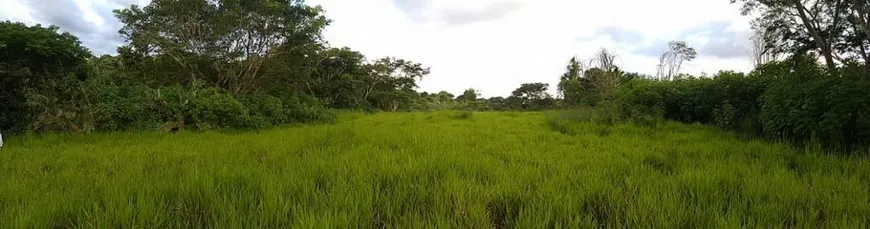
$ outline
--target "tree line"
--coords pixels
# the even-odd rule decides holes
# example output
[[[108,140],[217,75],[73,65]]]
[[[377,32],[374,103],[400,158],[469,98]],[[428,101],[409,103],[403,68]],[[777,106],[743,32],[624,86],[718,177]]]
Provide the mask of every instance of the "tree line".
[[[334,117],[332,109],[379,109],[392,111],[409,108],[409,100],[420,96],[415,90],[417,81],[429,73],[429,69],[416,62],[389,57],[371,59],[349,48],[330,47],[322,40],[322,30],[331,23],[320,7],[306,5],[299,1],[241,0],[155,0],[143,7],[134,5],[113,12],[123,25],[119,32],[126,42],[117,49],[118,55],[93,56],[74,35],[59,32],[55,26],[30,25],[8,21],[0,23],[0,105],[0,131],[16,133],[27,132],[82,132],[139,129],[167,129],[258,128],[289,123],[331,121]]]
[[[839,152],[870,152],[870,75],[870,1],[821,0],[732,0],[732,4],[740,4],[743,15],[757,15],[752,22],[753,35],[750,39],[750,59],[756,68],[747,74],[730,71],[721,71],[711,76],[695,76],[679,72],[682,64],[697,57],[697,52],[684,41],[673,41],[661,56],[656,76],[624,72],[614,64],[616,55],[603,49],[585,61],[575,57],[570,59],[558,85],[558,94],[552,102],[549,95],[530,96],[522,103],[530,106],[513,106],[509,109],[555,109],[575,107],[595,107],[611,119],[640,122],[657,117],[691,123],[710,124],[734,130],[748,135],[786,141],[805,146],[816,146]],[[545,93],[547,85],[538,83],[544,90],[531,90]],[[534,88],[525,85],[517,90]]]
[[[589,59],[570,58],[556,88],[559,93],[550,96],[547,83],[524,83],[506,97],[481,98],[479,91],[470,88],[461,94],[417,92],[417,83],[431,71],[420,63],[392,57],[370,58],[347,47],[331,47],[322,39],[322,32],[330,23],[319,6],[307,6],[300,1],[240,0],[155,0],[145,6],[132,6],[113,12],[123,26],[119,32],[126,42],[117,49],[117,55],[93,56],[76,37],[53,26],[31,25],[8,21],[0,23],[0,113],[0,131],[5,133],[40,132],[91,132],[96,131],[243,128],[261,128],[283,124],[333,121],[336,109],[395,111],[450,109],[495,111],[560,109],[575,107],[607,107],[626,120],[649,116],[716,125],[755,135],[851,150],[867,145],[870,138],[870,78],[870,4],[865,1],[822,0],[733,0],[745,15],[754,15],[750,58],[757,67],[748,74],[726,71],[709,76],[694,76],[680,72],[682,65],[699,55],[686,42],[673,41],[661,56],[656,75],[625,72],[616,65],[617,55],[603,48]]]
[[[743,15],[758,15],[752,22],[754,33],[750,42],[751,59],[757,68],[747,74],[723,70],[710,77],[700,77],[679,73],[680,65],[695,58],[697,53],[682,41],[671,42],[669,50],[663,54],[657,76],[647,76],[622,72],[608,64],[610,55],[604,50],[590,61],[594,65],[584,70],[582,63],[571,59],[558,87],[564,104],[575,105],[606,106],[617,116],[630,120],[646,116],[662,117],[683,122],[710,124],[752,135],[787,141],[801,145],[818,146],[841,152],[868,152],[870,142],[870,49],[870,1],[821,0],[731,0],[735,4],[740,4]]]

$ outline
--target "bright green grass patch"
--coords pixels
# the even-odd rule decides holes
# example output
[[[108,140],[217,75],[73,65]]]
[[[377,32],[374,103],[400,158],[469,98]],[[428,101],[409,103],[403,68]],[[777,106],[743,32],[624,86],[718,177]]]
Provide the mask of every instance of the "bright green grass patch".
[[[459,117],[453,112],[410,113],[343,114],[337,124],[294,127],[247,133],[119,133],[82,136],[47,136],[9,139],[0,156],[0,228],[597,228],[870,228],[870,160],[799,153],[783,145],[739,139],[731,134],[703,126],[667,123],[646,127],[624,124],[607,125],[581,122],[549,123],[545,113],[475,113]]]

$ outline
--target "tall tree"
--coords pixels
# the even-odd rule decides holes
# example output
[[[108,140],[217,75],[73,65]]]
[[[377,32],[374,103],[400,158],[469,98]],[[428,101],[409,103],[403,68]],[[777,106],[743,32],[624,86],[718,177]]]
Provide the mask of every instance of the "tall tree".
[[[86,61],[92,54],[82,46],[78,38],[68,33],[60,33],[55,26],[44,27],[40,25],[29,26],[4,20],[0,25],[0,132],[10,131],[18,132],[30,127],[41,129],[51,126],[69,130],[85,128],[79,125],[61,126],[67,124],[77,124],[69,121],[76,118],[84,106],[78,84],[86,78],[85,65]]]
[[[133,5],[129,8],[115,11],[115,15],[124,25],[120,32],[127,41],[127,55],[155,56],[180,69],[180,77],[177,82],[191,83],[198,80],[236,92],[257,92],[264,82],[264,68],[269,67],[266,62],[274,58],[284,58],[309,44],[320,43],[322,30],[329,22],[322,14],[322,9],[305,5],[301,0],[276,1],[272,0],[155,0],[143,8]]]
[[[560,81],[557,87],[558,92],[560,93],[564,102],[570,105],[579,104],[583,96],[584,90],[582,86],[581,81],[582,75],[584,71],[582,64],[576,57],[572,57],[569,61],[566,67],[566,72],[560,77]]]
[[[846,20],[850,11],[846,8],[850,7],[849,1],[837,0],[731,0],[732,3],[742,2],[742,13],[746,15],[756,12],[760,13],[760,17],[756,19],[757,23],[771,33],[776,33],[778,37],[789,42],[783,47],[788,48],[797,53],[809,51],[816,51],[823,57],[828,68],[833,69],[837,66],[834,60],[838,58],[835,51],[837,44],[842,42],[842,35],[846,27]]]
[[[684,62],[694,60],[697,56],[697,52],[684,41],[671,41],[668,45],[669,50],[660,56],[660,63],[658,67],[658,72],[657,77],[661,80],[671,80],[678,75]]]
[[[284,77],[276,80],[284,79],[296,88],[322,100],[331,107],[340,108],[357,108],[365,104],[365,98],[360,97],[357,89],[368,77],[366,72],[364,72],[365,62],[365,55],[347,48],[330,48],[316,51],[307,55],[307,58],[303,58],[301,67],[296,67],[305,71],[293,71],[293,69],[285,69],[284,72],[289,72],[296,77]],[[276,64],[290,68],[295,67],[291,65]],[[278,86],[285,87],[285,85],[279,85]]]
[[[477,100],[480,95],[480,93],[476,90],[472,88],[468,88],[470,89],[465,90],[462,95],[459,95],[456,99],[463,102],[473,102],[477,101]]]
[[[781,53],[775,49],[778,47],[778,40],[772,37],[773,36],[764,29],[753,23],[752,30],[752,34],[749,39],[750,43],[750,59],[753,65],[757,67],[763,64],[778,60]]]
[[[598,69],[601,71],[592,71],[596,74],[587,74],[586,76],[589,80],[597,92],[600,99],[607,100],[612,99],[615,91],[618,86],[620,77],[623,73],[616,64],[616,55],[605,49],[601,49],[592,60],[593,62],[598,64],[593,69]]]
[[[523,83],[520,87],[513,91],[511,96],[509,100],[517,101],[522,109],[540,109],[548,107],[552,101],[552,97],[546,92],[549,86],[548,84],[544,83]]]
[[[847,51],[856,54],[865,64],[865,74],[870,75],[870,1],[856,1],[852,2],[850,15],[848,15],[848,21],[851,25],[847,31],[847,35],[846,42],[848,43],[847,47]]]
[[[412,97],[419,96],[414,90],[417,88],[416,82],[430,73],[430,68],[421,66],[423,65],[402,59],[388,57],[376,60],[363,66],[363,79],[359,85],[361,92],[359,95],[364,99],[369,101],[375,106],[387,110],[395,110],[413,101]]]

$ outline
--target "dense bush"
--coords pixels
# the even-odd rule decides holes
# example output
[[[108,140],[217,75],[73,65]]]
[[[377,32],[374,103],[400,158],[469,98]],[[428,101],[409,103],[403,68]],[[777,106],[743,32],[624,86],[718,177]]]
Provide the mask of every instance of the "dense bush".
[[[76,37],[66,33],[59,33],[57,27],[27,26],[21,23],[0,22],[0,110],[0,132],[81,132],[137,130],[157,130],[243,128],[261,128],[289,123],[324,122],[334,120],[335,116],[319,99],[299,92],[294,87],[276,87],[270,92],[246,92],[230,90],[197,78],[168,80],[151,76],[181,69],[160,68],[161,59],[131,54],[131,49],[122,49],[120,56],[93,57],[80,43]]]
[[[316,98],[305,94],[289,91],[282,94],[280,98],[283,102],[284,114],[286,118],[283,123],[331,122],[335,120],[336,116],[335,112],[332,111]]]
[[[88,84],[88,93],[90,93],[92,100],[93,116],[96,129],[104,131],[115,131],[129,129],[155,129],[159,124],[160,119],[158,114],[155,110],[155,105],[153,101],[154,95],[152,90],[144,85],[135,83],[125,84],[119,84],[96,82],[92,82]]]
[[[691,77],[670,81],[639,79],[628,82],[618,89],[617,100],[623,114],[654,114],[669,119],[690,123],[711,124],[753,135],[764,135],[772,138],[793,141],[797,143],[816,141],[832,149],[850,151],[867,144],[870,134],[870,94],[866,93],[870,85],[870,81],[863,71],[864,65],[851,65],[831,71],[820,66],[813,57],[797,56],[784,61],[761,65],[747,76],[733,72],[721,72],[710,78],[697,78]]]
[[[664,81],[640,79],[629,82],[617,91],[618,102],[626,108],[639,113],[659,114],[666,118],[686,122],[697,122],[707,124],[715,124],[729,128],[736,128],[738,123],[758,113],[760,105],[758,100],[763,93],[766,85],[759,77],[747,77],[740,73],[725,71],[717,74],[712,78],[685,78],[672,81]]]
[[[68,33],[58,33],[58,27],[28,26],[22,23],[0,21],[0,132],[21,132],[32,126],[38,129],[83,129],[88,128],[78,122],[72,122],[80,119],[81,108],[74,103],[64,103],[70,100],[81,99],[77,90],[81,80],[85,78],[84,63],[91,54],[86,48],[82,47],[79,39]]]
[[[798,142],[818,141],[826,146],[846,150],[853,150],[857,147],[870,142],[870,95],[867,90],[870,86],[870,81],[861,71],[861,66],[844,67],[833,73],[826,71],[809,58],[797,58],[788,62],[776,63],[767,67],[769,76],[774,79],[765,93],[761,117],[765,133],[771,136]]]
[[[186,90],[180,85],[156,90],[154,103],[159,114],[164,114],[158,119],[165,125],[174,127],[202,129],[229,128],[261,128],[291,123],[326,122],[334,120],[335,114],[322,105],[317,99],[303,94],[290,92],[276,96],[264,94],[246,94],[234,96],[230,93],[214,88]]]
[[[229,128],[239,128],[258,127],[258,125],[253,125],[247,111],[245,106],[237,100],[230,94],[219,90],[215,88],[208,88],[203,90],[192,90],[190,94],[190,102],[187,108],[187,114],[186,118],[190,124],[195,124],[198,129]]]

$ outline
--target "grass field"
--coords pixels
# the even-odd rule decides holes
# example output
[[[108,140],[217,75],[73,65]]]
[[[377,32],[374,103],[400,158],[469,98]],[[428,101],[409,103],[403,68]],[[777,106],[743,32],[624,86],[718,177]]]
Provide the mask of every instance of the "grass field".
[[[870,228],[870,161],[864,158],[849,158],[798,152],[784,145],[744,139],[710,127],[670,123],[647,127],[624,124],[609,125],[577,122],[549,122],[547,113],[478,113],[462,116],[452,112],[411,113],[343,114],[337,124],[279,128],[260,132],[222,132],[165,134],[151,133],[121,133],[75,136],[12,137],[0,152],[0,228],[610,228]]]

